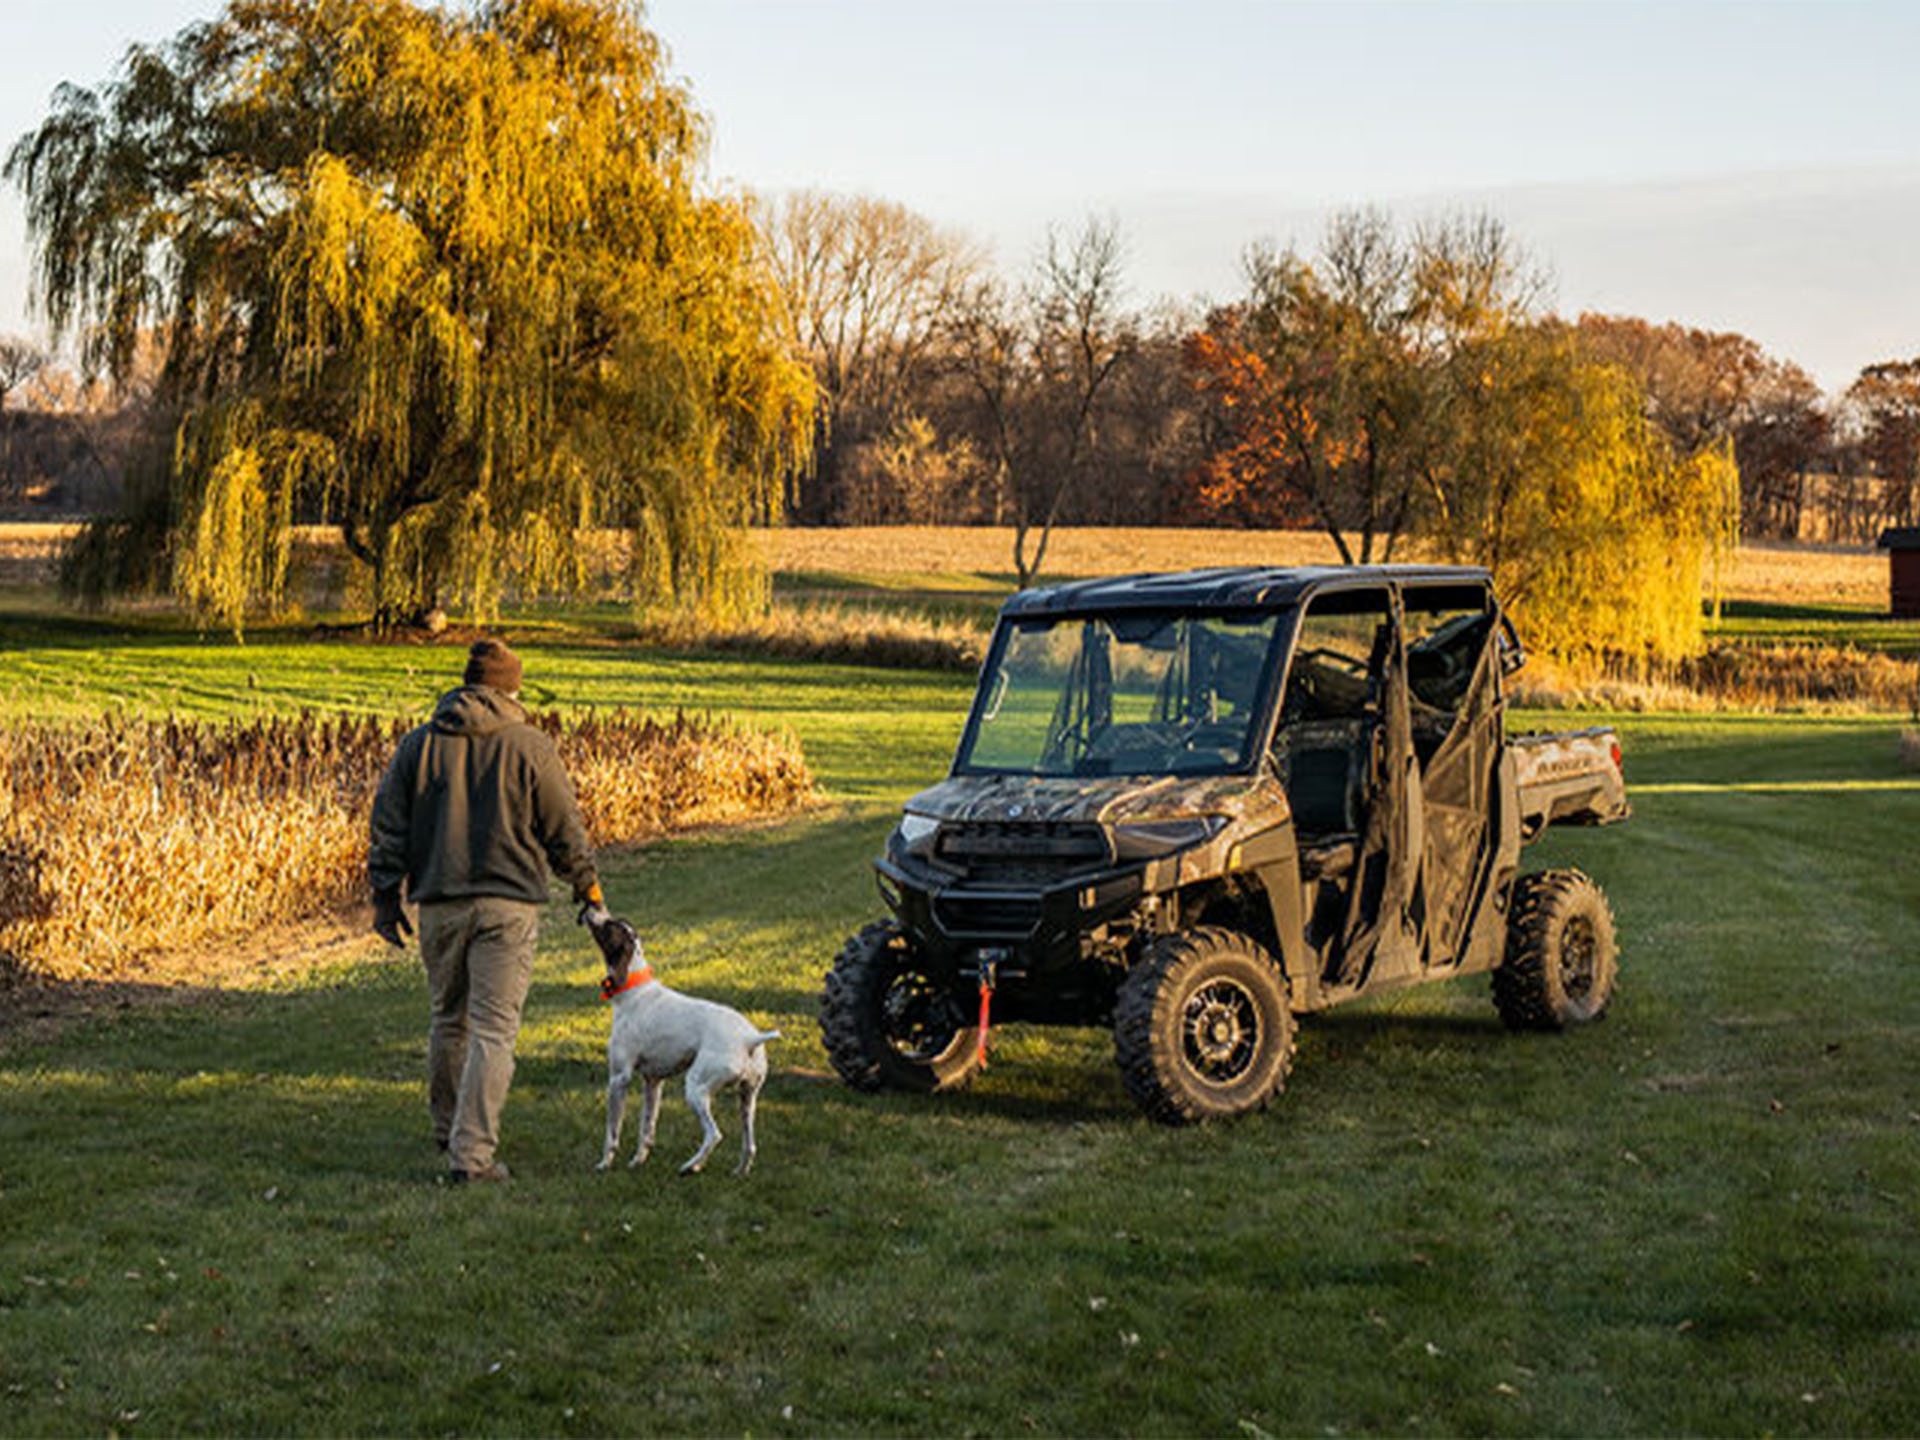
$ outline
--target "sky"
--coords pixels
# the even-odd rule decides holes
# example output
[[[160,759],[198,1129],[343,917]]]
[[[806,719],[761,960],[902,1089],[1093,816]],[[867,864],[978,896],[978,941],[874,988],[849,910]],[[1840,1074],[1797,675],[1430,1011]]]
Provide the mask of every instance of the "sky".
[[[887,197],[986,243],[1009,272],[1032,263],[1050,227],[1071,232],[1093,215],[1119,224],[1134,300],[1223,301],[1240,293],[1242,256],[1258,239],[1310,249],[1334,209],[1376,204],[1406,222],[1470,210],[1496,214],[1554,278],[1553,302],[1566,315],[1595,310],[1743,332],[1836,391],[1873,361],[1920,354],[1920,3],[1813,0],[1558,0],[1554,3],[1362,0],[655,0],[646,13],[711,122],[713,182],[768,191],[806,187]],[[132,41],[157,39],[219,8],[207,0],[0,0],[0,143],[34,125],[61,80],[97,84]],[[0,332],[35,332],[19,198],[0,193]]]

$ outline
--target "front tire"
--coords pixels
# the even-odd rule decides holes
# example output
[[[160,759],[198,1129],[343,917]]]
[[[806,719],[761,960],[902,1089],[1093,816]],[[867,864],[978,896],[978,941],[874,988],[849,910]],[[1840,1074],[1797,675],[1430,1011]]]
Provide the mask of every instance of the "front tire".
[[[1513,1030],[1555,1031],[1600,1019],[1610,1000],[1617,972],[1617,942],[1612,912],[1603,892],[1589,877],[1576,870],[1555,870],[1522,875],[1515,881],[1509,907],[1507,941],[1503,961],[1492,977],[1493,999],[1504,1023]]]
[[[1115,1052],[1126,1090],[1148,1116],[1161,1123],[1180,1125],[1263,1110],[1284,1087],[1294,1054],[1294,1028],[1284,976],[1259,944],[1230,930],[1208,926],[1156,940],[1121,985],[1115,1012]]]
[[[898,924],[890,920],[871,923],[844,944],[827,976],[819,1010],[822,1039],[834,1069],[850,1087],[869,1092],[892,1089],[924,1093],[962,1088],[979,1070],[978,1027],[964,1023],[958,998],[926,972]]]

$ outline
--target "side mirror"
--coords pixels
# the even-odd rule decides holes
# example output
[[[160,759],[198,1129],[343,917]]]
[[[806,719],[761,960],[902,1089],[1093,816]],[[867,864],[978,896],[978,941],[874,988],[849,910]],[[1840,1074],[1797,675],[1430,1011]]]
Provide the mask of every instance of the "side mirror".
[[[1496,640],[1499,664],[1503,676],[1511,676],[1517,673],[1526,665],[1528,657],[1524,646],[1520,640],[1510,618],[1503,612],[1500,617]]]

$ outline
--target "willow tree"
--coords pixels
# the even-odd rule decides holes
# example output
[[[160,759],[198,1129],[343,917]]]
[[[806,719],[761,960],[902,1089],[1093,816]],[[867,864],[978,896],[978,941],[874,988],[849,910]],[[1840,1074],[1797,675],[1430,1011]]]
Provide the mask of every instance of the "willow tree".
[[[1595,360],[1567,327],[1547,322],[1491,331],[1453,354],[1434,382],[1428,443],[1420,456],[1422,535],[1446,559],[1486,565],[1525,626],[1530,642],[1567,660],[1624,660],[1637,665],[1674,661],[1698,650],[1702,640],[1702,595],[1738,536],[1738,473],[1726,443],[1683,454],[1648,416],[1643,387],[1624,368]]]
[[[781,338],[778,301],[740,201],[702,188],[706,125],[633,5],[613,0],[503,0],[447,10],[397,0],[233,0],[223,14],[154,48],[136,47],[100,89],[60,88],[47,119],[13,146],[6,173],[25,193],[39,299],[55,329],[79,335],[89,367],[123,374],[145,329],[158,329],[167,348],[160,394],[172,427],[159,534],[123,522],[102,533],[134,546],[166,545],[173,587],[196,606],[237,626],[252,605],[277,600],[288,577],[291,527],[305,519],[337,521],[349,552],[369,568],[380,615],[436,599],[488,612],[508,571],[526,586],[566,588],[583,580],[579,535],[601,525],[630,532],[637,595],[724,611],[751,603],[761,586],[737,531],[809,445],[813,382]]]

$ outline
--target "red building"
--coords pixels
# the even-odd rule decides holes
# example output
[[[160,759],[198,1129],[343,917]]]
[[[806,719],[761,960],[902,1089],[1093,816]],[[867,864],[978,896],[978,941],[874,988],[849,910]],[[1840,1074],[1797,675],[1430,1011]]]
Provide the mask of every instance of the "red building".
[[[1890,613],[1895,618],[1920,618],[1920,527],[1888,528],[1879,535],[1878,546],[1890,552]]]

